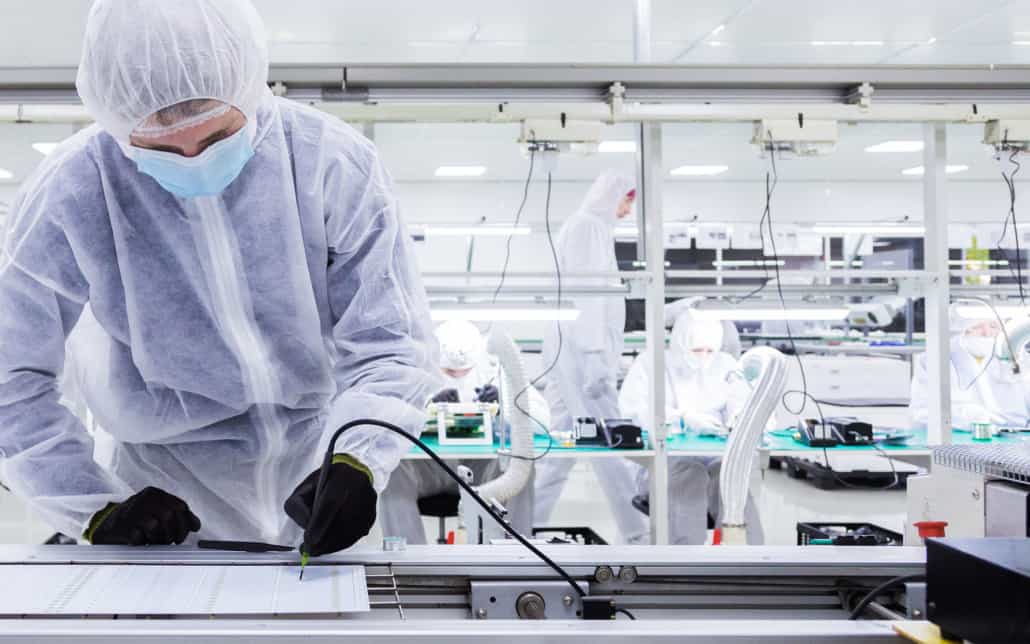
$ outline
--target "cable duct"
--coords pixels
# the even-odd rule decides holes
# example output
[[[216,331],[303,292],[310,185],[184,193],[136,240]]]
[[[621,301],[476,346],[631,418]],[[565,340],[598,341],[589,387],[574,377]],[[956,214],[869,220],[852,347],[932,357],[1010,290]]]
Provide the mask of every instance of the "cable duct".
[[[746,545],[745,522],[744,516],[751,476],[759,444],[766,425],[780,401],[786,385],[787,373],[787,359],[782,353],[770,347],[757,347],[746,352],[739,363],[745,379],[751,387],[751,391],[729,437],[720,477],[720,494],[723,516],[722,525],[723,543],[727,545]]]
[[[504,408],[504,417],[510,421],[511,455],[507,468],[499,477],[482,485],[478,490],[481,496],[489,500],[495,500],[503,505],[515,497],[529,482],[533,469],[534,446],[532,421],[525,411],[529,404],[527,393],[529,385],[518,349],[508,334],[495,328],[488,338],[487,351],[498,357],[501,374],[501,397]],[[513,399],[517,394],[524,397],[517,405]]]

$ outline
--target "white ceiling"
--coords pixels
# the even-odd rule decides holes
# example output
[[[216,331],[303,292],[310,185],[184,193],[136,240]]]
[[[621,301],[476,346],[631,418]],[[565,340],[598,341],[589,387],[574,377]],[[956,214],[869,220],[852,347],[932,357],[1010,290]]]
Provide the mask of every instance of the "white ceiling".
[[[1030,46],[1014,46],[1012,41],[1030,41],[1030,3],[1026,0],[864,0],[860,2],[810,0],[653,0],[652,50],[654,62],[750,64],[993,64],[1030,63]],[[267,23],[274,63],[427,62],[633,62],[633,0],[312,0],[253,0]],[[0,65],[75,65],[77,60],[89,0],[0,0]],[[883,43],[871,46],[812,46],[812,41],[862,41]],[[708,36],[720,24],[727,25],[720,34]]]

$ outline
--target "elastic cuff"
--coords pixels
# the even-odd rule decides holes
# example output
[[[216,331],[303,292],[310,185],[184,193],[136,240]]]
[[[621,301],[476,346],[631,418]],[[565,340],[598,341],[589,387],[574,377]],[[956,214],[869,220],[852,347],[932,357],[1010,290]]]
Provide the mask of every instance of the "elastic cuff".
[[[106,505],[103,509],[94,514],[85,533],[83,534],[83,538],[92,545],[93,536],[96,530],[113,511],[117,506],[119,504],[111,502]]]
[[[374,487],[374,478],[370,469],[356,458],[348,454],[335,454],[332,459],[332,463],[336,464],[340,463],[348,465],[367,475]]]

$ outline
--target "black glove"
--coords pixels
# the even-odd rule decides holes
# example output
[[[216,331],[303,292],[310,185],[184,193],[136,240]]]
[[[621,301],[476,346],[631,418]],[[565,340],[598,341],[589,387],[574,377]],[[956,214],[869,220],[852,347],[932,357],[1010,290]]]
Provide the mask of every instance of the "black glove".
[[[367,469],[353,458],[345,455],[336,455],[319,498],[319,506],[312,511],[320,470],[316,470],[300,483],[283,505],[288,516],[305,530],[304,543],[307,553],[314,557],[348,548],[368,534],[376,520],[377,494],[372,484],[371,475]]]
[[[201,527],[201,522],[182,499],[155,487],[147,487],[122,503],[111,504],[93,516],[85,538],[94,545],[160,545],[181,544],[190,532],[198,531]]]
[[[459,403],[460,401],[458,391],[452,388],[450,389],[446,389],[440,392],[430,400],[431,402],[438,403]]]
[[[480,388],[475,389],[478,402],[485,403],[497,403],[499,400],[499,392],[496,386],[492,384],[487,384]]]

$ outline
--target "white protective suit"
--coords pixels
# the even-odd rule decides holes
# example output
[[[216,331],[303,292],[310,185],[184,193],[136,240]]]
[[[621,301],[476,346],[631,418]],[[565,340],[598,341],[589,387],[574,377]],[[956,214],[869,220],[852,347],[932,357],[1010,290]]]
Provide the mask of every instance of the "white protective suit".
[[[330,434],[350,419],[369,417],[391,421],[417,435],[423,425],[425,400],[440,387],[427,303],[390,180],[371,143],[333,117],[271,95],[267,87],[267,50],[260,18],[247,0],[99,0],[91,10],[77,84],[81,98],[98,123],[64,142],[24,184],[13,205],[0,256],[0,478],[58,530],[80,536],[94,512],[150,485],[183,498],[203,522],[200,537],[298,543],[302,530],[283,512],[283,502],[298,483],[319,465]],[[254,155],[223,194],[186,200],[174,196],[136,168],[128,135],[158,109],[200,97],[220,99],[242,111],[252,129]],[[74,351],[85,355],[81,392],[98,422],[116,441],[112,472],[94,462],[92,441],[80,421],[59,403],[58,381],[65,363],[65,341],[88,302],[94,314]],[[382,429],[360,427],[343,435],[336,447],[368,466],[380,492],[410,443]]]
[[[950,356],[950,367],[952,426],[969,431],[971,423],[985,422],[1008,427],[1026,427],[1030,422],[1030,393],[1023,378],[1013,374],[1008,363],[989,357],[995,339],[967,335],[965,331],[984,320],[964,318],[957,314],[957,307],[952,305],[950,323],[952,334]],[[910,416],[914,425],[925,426],[928,421],[928,378],[926,355],[919,355],[916,359],[911,389]]]
[[[734,374],[738,369],[738,361],[719,349],[724,343],[724,329],[720,322],[696,320],[688,309],[678,315],[666,355],[665,372],[666,421],[676,426],[682,425],[690,430],[723,429],[731,426],[746,400],[749,392],[746,383]],[[670,459],[669,494],[670,544],[703,545],[707,532],[707,514],[712,514],[719,522],[720,512],[719,485],[720,458],[702,457],[677,457]],[[632,365],[623,383],[619,398],[621,413],[643,427],[649,427],[648,378],[651,363],[647,354],[642,354]],[[746,510],[749,544],[761,543],[762,535],[760,522],[754,502],[749,498]],[[648,494],[650,476],[645,468],[637,467],[638,494]],[[713,350],[707,363],[692,355],[694,347]]]
[[[613,418],[618,416],[617,369],[623,346],[625,319],[625,301],[618,297],[576,297],[575,304],[581,312],[577,320],[551,324],[545,333],[542,364],[555,366],[548,376],[545,396],[551,409],[552,429],[570,432],[575,417]],[[633,188],[632,179],[605,172],[593,183],[580,207],[562,226],[556,245],[560,268],[563,273],[611,273],[618,271],[613,236],[618,204]],[[634,492],[634,475],[631,462],[623,458],[593,458],[590,462],[613,511],[621,538],[632,544],[648,539],[646,519],[630,505]],[[535,504],[535,524],[541,526],[547,524],[573,464],[573,459],[545,458],[536,463]],[[599,278],[598,285],[611,285],[612,279]]]
[[[424,526],[418,508],[417,499],[447,492],[458,494],[458,484],[433,461],[404,461],[394,473],[380,500],[379,511],[384,536],[402,536],[411,544],[427,544]],[[499,388],[498,368],[485,351],[485,342],[476,326],[466,321],[448,321],[437,327],[436,334],[440,345],[441,367],[458,370],[470,369],[469,373],[457,379],[444,372],[441,390],[454,389],[459,393],[459,402],[473,402],[476,397],[476,389],[491,384]],[[496,477],[501,471],[496,460],[468,459],[460,461],[447,461],[452,467],[464,465],[473,471],[477,485]],[[549,413],[541,394],[531,387],[526,394],[530,416],[546,427],[549,421]],[[521,502],[528,507],[528,499]]]

